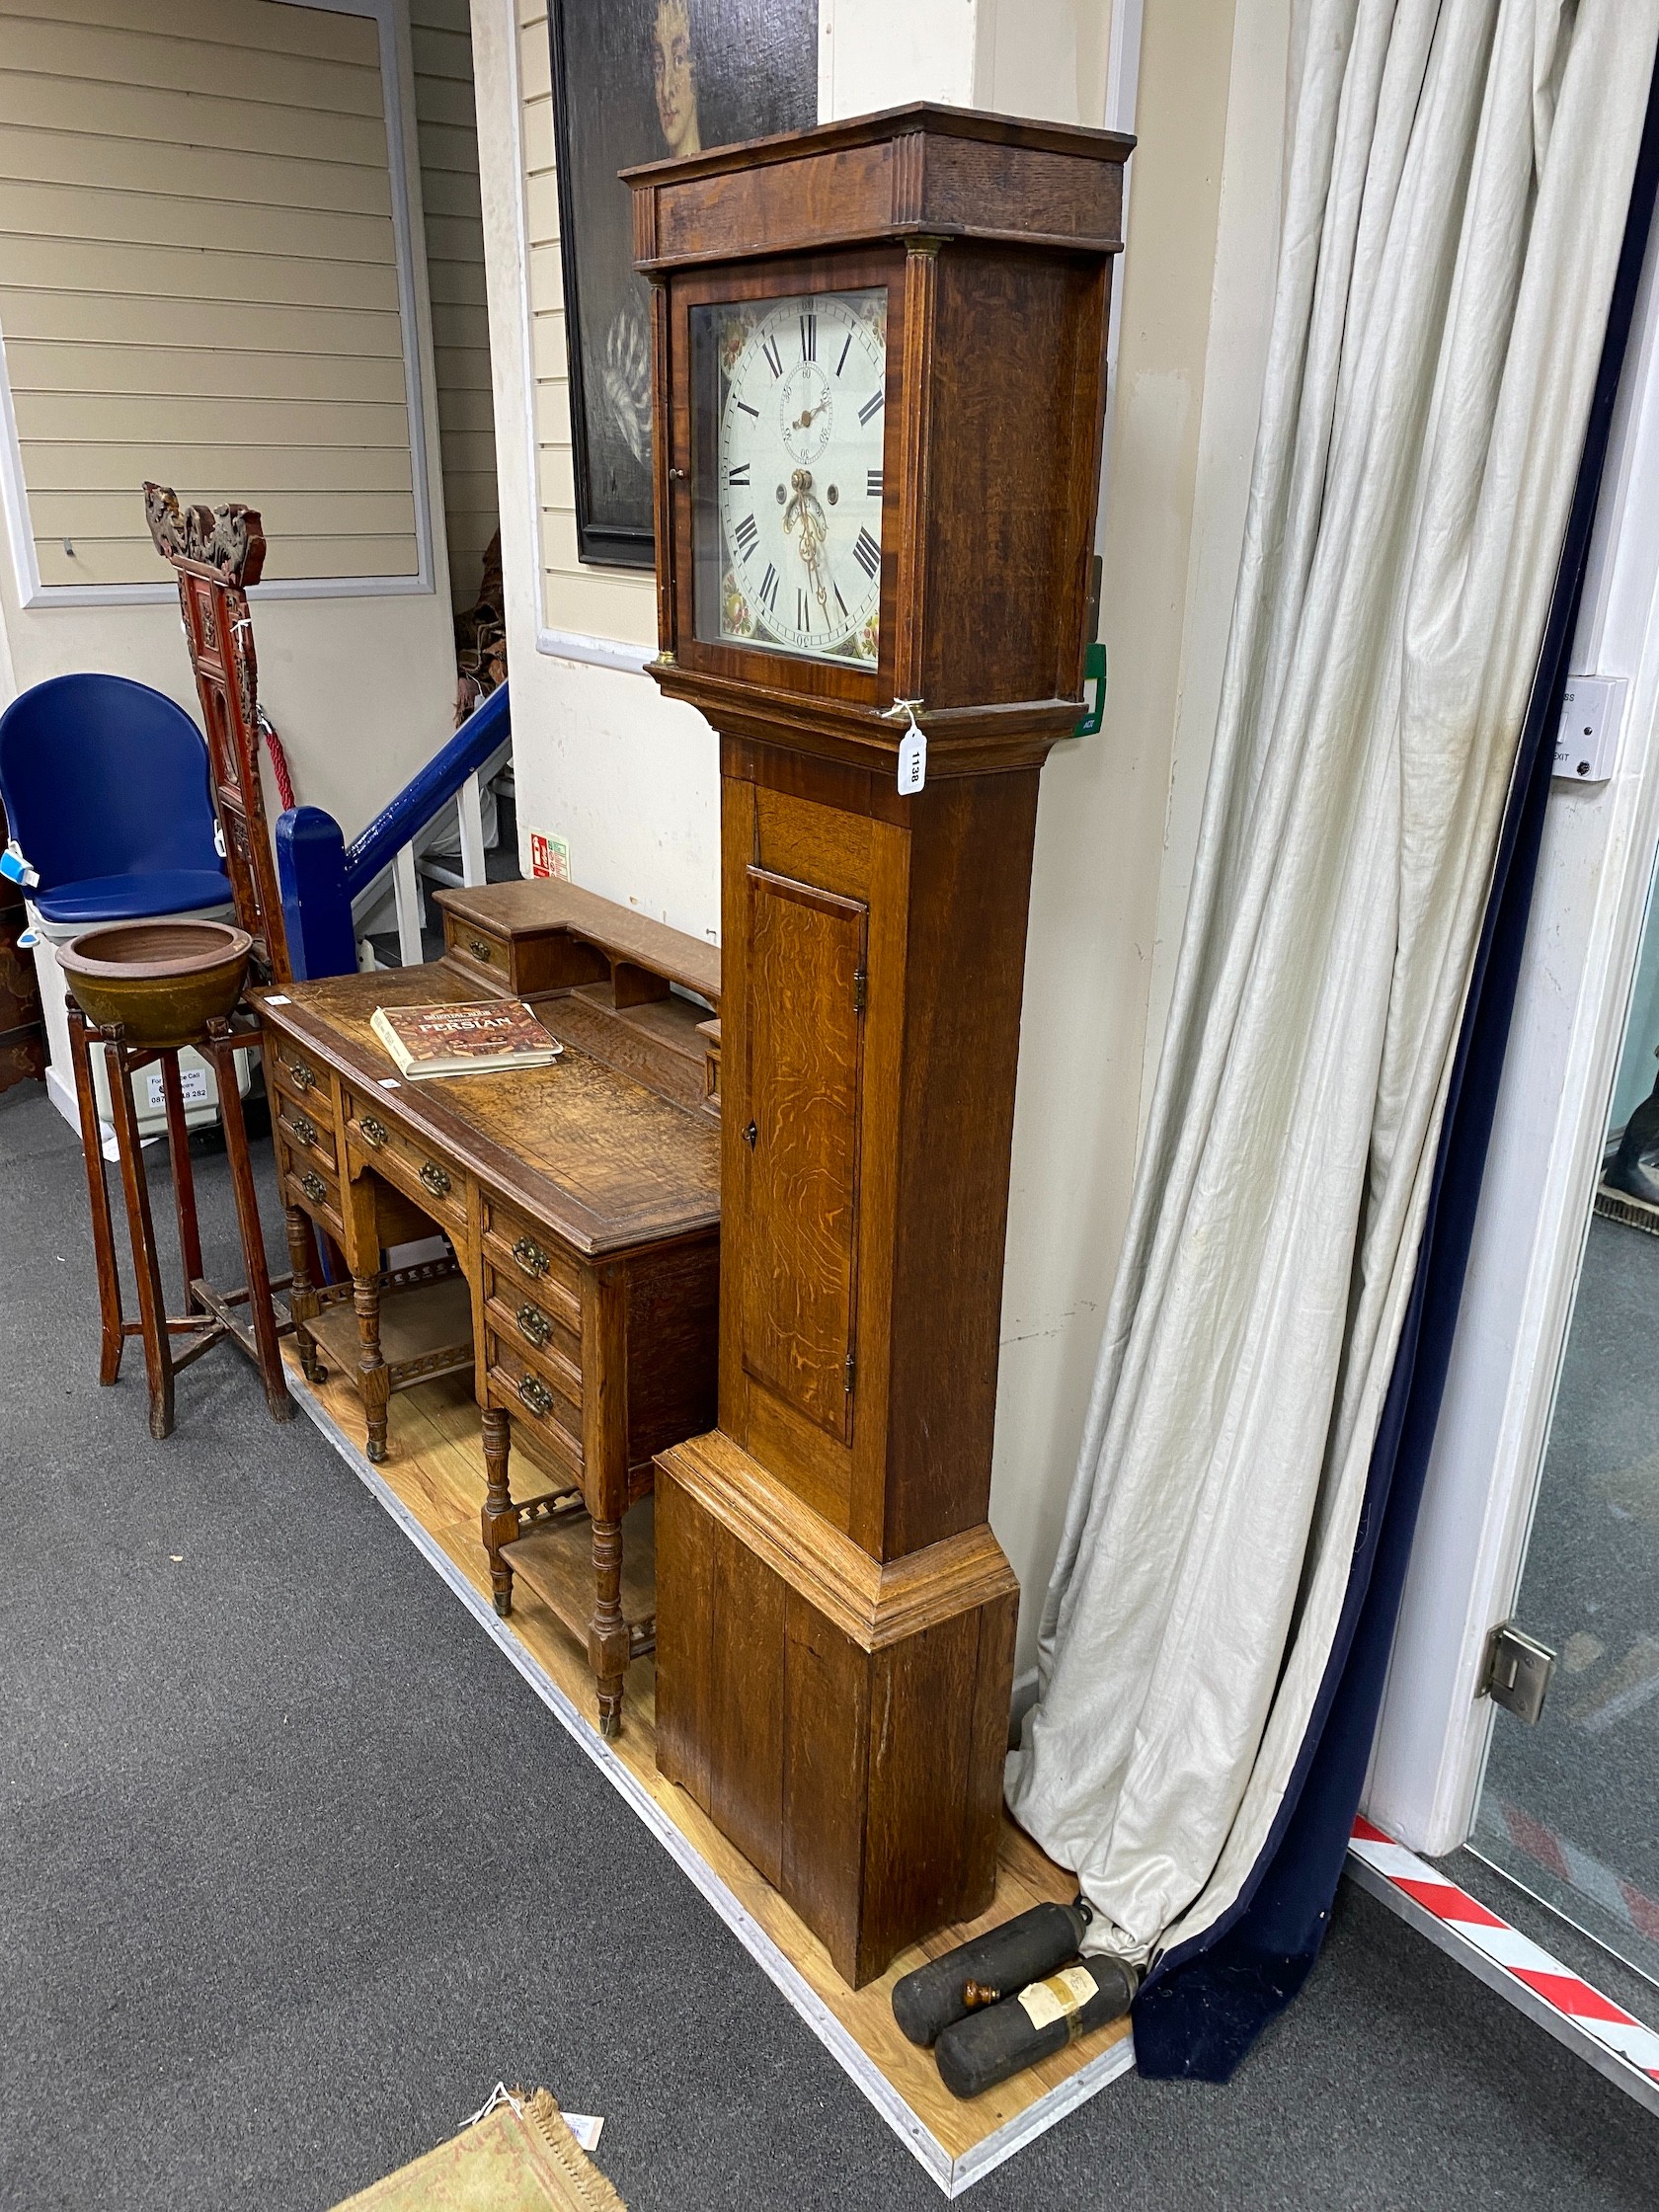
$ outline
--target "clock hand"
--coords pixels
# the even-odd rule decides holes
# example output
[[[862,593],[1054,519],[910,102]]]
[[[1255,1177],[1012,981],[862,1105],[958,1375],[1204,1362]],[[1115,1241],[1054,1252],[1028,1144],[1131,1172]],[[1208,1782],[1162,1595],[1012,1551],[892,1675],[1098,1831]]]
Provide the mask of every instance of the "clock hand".
[[[819,557],[827,539],[828,527],[824,512],[813,492],[811,471],[797,468],[791,478],[793,496],[784,511],[783,525],[786,532],[792,533],[798,520],[801,531],[801,553],[814,592],[828,626],[828,591],[820,570]]]

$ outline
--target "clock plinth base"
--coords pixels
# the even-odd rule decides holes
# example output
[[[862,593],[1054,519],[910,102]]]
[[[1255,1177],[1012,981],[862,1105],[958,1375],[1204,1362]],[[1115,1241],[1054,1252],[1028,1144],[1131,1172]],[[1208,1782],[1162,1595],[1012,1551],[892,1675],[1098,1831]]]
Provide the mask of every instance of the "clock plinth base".
[[[815,1514],[719,1430],[659,1456],[657,1504],[658,1621],[657,1717],[659,1769],[690,1794],[826,1944],[837,1972],[854,1988],[874,1979],[908,1942],[987,1910],[993,1895],[1017,1612],[1017,1580],[986,1523],[883,1565]]]

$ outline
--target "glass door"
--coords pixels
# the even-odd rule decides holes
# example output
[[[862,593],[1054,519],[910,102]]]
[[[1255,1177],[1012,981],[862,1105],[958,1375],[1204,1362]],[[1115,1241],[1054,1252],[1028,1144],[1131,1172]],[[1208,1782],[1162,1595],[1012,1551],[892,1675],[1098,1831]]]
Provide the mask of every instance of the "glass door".
[[[1651,893],[1576,1299],[1559,1377],[1514,1624],[1556,1654],[1542,1713],[1534,1726],[1497,1710],[1469,1848],[1648,1978],[1659,1983],[1659,904]]]

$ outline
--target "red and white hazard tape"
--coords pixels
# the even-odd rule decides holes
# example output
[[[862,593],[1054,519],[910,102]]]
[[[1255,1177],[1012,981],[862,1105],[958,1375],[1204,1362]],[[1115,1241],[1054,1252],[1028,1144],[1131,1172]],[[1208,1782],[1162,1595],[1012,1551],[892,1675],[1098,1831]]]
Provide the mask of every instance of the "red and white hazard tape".
[[[1499,1799],[1494,1808],[1514,1846],[1534,1863],[1619,1919],[1650,1942],[1659,1943],[1659,1903],[1540,1820]]]
[[[1442,1942],[1454,1955],[1466,1946],[1466,1962],[1534,2017],[1600,2060],[1602,2069],[1650,2101],[1659,2086],[1659,2033],[1644,2025],[1425,1861],[1362,1817],[1356,1820],[1349,1845],[1350,1858],[1416,1911],[1406,1917],[1424,1916],[1453,1940]],[[1364,1885],[1377,1891],[1375,1878]]]

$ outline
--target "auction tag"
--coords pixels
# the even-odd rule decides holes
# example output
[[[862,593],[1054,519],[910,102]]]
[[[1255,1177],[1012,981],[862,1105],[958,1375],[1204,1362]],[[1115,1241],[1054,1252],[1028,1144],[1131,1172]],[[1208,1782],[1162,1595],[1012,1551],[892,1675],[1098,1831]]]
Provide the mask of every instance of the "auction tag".
[[[1034,2027],[1040,2029],[1061,2020],[1072,2021],[1072,2034],[1076,2032],[1074,2023],[1083,2007],[1096,1993],[1097,1986],[1091,1973],[1083,1965],[1073,1965],[1042,1981],[1031,1984],[1019,1994],[1018,2001]]]
[[[922,790],[925,782],[927,745],[924,733],[913,721],[900,744],[898,754],[898,789],[902,795],[911,795]]]

